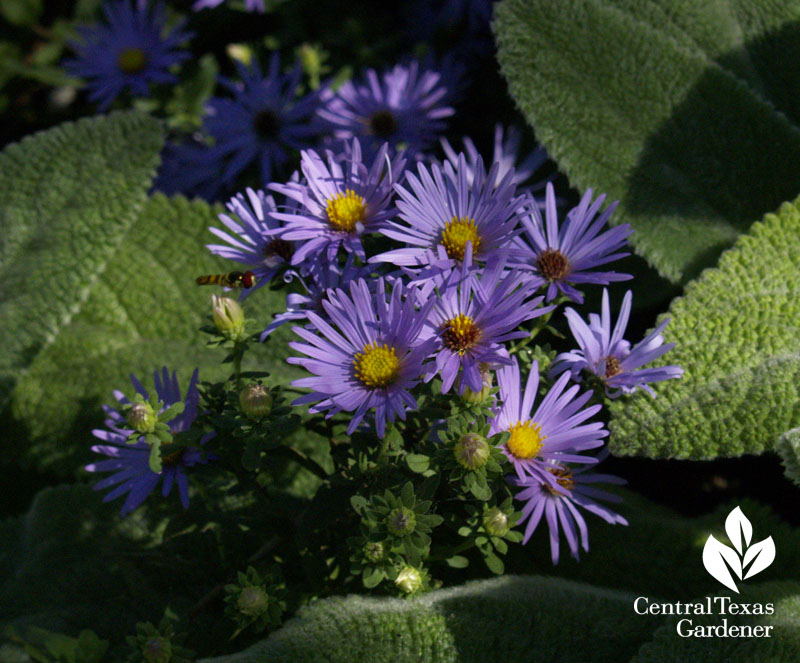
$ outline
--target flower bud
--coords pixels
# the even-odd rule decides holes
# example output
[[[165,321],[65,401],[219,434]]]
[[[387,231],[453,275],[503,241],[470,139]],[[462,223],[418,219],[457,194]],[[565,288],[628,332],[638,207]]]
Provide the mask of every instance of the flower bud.
[[[237,606],[242,614],[252,617],[256,617],[264,613],[269,604],[269,595],[260,587],[254,586],[250,586],[244,588],[239,595],[237,602]]]
[[[214,323],[217,329],[226,336],[237,341],[242,336],[244,329],[244,312],[240,305],[234,299],[212,295],[212,315]]]
[[[454,446],[453,453],[457,462],[463,467],[468,470],[475,470],[485,465],[490,455],[490,449],[488,443],[484,437],[476,433],[467,433],[460,438]]]
[[[155,430],[155,425],[157,422],[157,414],[148,402],[133,404],[127,414],[127,422],[136,432],[144,434],[151,433]]]
[[[168,663],[172,656],[172,648],[169,639],[159,636],[155,636],[148,639],[144,644],[142,648],[143,658],[149,663]]]
[[[493,380],[492,373],[487,363],[482,363],[479,368],[481,373],[482,383],[482,389],[477,392],[472,391],[469,387],[465,387],[461,393],[461,398],[466,402],[472,405],[479,405],[485,402],[489,397]]]
[[[422,585],[422,576],[418,570],[409,566],[405,566],[399,573],[394,582],[397,587],[404,593],[409,594],[416,592]]]
[[[264,385],[256,382],[252,382],[247,385],[241,391],[239,395],[239,401],[241,409],[249,418],[257,419],[265,416],[270,413],[272,404],[272,399],[268,390]]]
[[[386,524],[390,532],[396,536],[406,536],[414,531],[416,524],[416,520],[414,512],[410,509],[406,507],[399,507],[390,512],[386,519]]]
[[[367,560],[374,563],[382,560],[385,556],[385,549],[383,544],[379,542],[367,542],[363,548],[363,554]]]
[[[500,537],[506,534],[510,529],[508,517],[499,507],[493,507],[484,512],[483,518],[483,525],[488,534]]]

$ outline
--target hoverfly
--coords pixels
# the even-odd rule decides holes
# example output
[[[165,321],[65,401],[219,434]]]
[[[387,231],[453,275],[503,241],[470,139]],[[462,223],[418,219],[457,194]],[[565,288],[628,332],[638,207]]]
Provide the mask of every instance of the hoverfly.
[[[252,271],[241,272],[239,271],[234,271],[221,274],[204,275],[196,278],[197,285],[219,285],[232,288],[252,288],[256,283],[256,277]]]

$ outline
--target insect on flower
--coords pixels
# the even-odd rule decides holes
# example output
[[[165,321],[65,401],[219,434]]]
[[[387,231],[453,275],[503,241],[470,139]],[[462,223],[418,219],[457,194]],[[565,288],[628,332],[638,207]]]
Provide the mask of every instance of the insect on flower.
[[[257,279],[252,271],[240,272],[242,271],[234,271],[221,274],[204,275],[196,278],[197,285],[219,285],[232,288],[252,288],[256,283]]]

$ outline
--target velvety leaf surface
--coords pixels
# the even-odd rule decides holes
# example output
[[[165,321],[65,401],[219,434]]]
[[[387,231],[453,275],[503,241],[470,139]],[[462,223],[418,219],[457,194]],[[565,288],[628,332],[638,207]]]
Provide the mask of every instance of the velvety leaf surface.
[[[82,462],[90,456],[91,428],[102,423],[101,403],[114,403],[112,389],[132,393],[129,375],[134,372],[146,386],[152,385],[152,372],[163,364],[177,371],[181,387],[184,391],[194,366],[200,366],[200,380],[223,378],[230,374],[231,364],[220,365],[226,351],[204,347],[208,337],[198,331],[210,312],[210,294],[222,294],[221,288],[200,288],[193,281],[198,274],[228,271],[234,264],[211,256],[203,245],[213,237],[207,228],[217,224],[216,212],[204,202],[158,195],[147,201],[138,218],[109,257],[106,271],[93,283],[86,301],[50,345],[39,352],[15,389],[11,409],[16,425],[25,429],[13,436],[19,445],[18,458],[43,470],[66,476],[72,475]],[[288,353],[287,338],[291,333],[288,328],[283,328],[245,360],[245,368],[271,371],[281,383],[289,383],[289,366],[282,360]],[[253,331],[263,328],[274,312],[283,310],[283,295],[263,288],[246,300],[244,313],[255,320]]]
[[[86,627],[121,638],[136,620],[161,611],[164,597],[155,592],[149,582],[137,569],[142,556],[134,554],[129,542],[126,553],[120,540],[114,541],[111,531],[118,521],[114,516],[115,506],[103,505],[99,496],[86,486],[58,486],[40,491],[26,515],[0,522],[0,624],[29,624],[66,632],[76,632]]]
[[[774,615],[745,615],[727,616],[728,625],[772,625],[770,637],[752,637],[748,638],[732,637],[680,637],[675,630],[679,619],[692,619],[692,627],[721,625],[723,617],[719,615],[680,617],[669,617],[665,626],[657,631],[652,642],[644,645],[630,663],[661,663],[665,661],[703,661],[707,663],[793,663],[800,658],[800,582],[782,582],[748,586],[742,585],[740,594],[728,594],[735,603],[774,603]]]
[[[0,409],[7,403],[17,379],[24,375],[39,354],[54,341],[86,301],[92,285],[104,273],[144,203],[146,191],[154,173],[163,139],[160,124],[149,116],[133,113],[117,113],[65,124],[6,147],[0,154],[0,228],[0,290],[3,294],[0,303]]]
[[[798,116],[798,88],[784,46],[797,31],[798,7],[793,3],[681,2],[635,0],[505,0],[496,6],[495,31],[500,65],[513,97],[536,131],[536,136],[578,189],[591,187],[621,201],[612,223],[632,222],[634,248],[672,281],[686,281],[715,260],[757,217],[800,192],[800,133],[790,121]]]
[[[541,662],[626,660],[652,632],[657,622],[634,614],[630,606],[635,596],[560,579],[532,576],[507,576],[439,591],[411,600],[354,596],[324,600],[308,608],[265,641],[237,654],[205,660],[211,663],[356,661],[401,663],[405,661],[447,662],[536,660]]]
[[[785,472],[786,477],[792,480],[796,485],[800,486],[800,428],[795,428],[781,435],[776,445],[776,450],[781,457]]]
[[[707,459],[773,450],[780,434],[800,425],[800,304],[797,274],[800,269],[800,200],[782,205],[777,214],[769,214],[721,258],[718,268],[710,269],[687,287],[685,296],[673,300],[668,316],[672,319],[664,334],[665,341],[677,343],[675,348],[655,363],[681,365],[686,371],[682,379],[656,385],[658,397],[654,399],[643,393],[613,403],[610,444],[612,453],[667,458]]]

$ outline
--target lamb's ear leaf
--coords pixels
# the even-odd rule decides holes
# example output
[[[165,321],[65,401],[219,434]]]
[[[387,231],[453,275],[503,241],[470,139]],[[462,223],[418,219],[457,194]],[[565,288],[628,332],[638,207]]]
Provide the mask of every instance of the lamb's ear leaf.
[[[114,403],[112,392],[115,388],[131,394],[129,375],[133,373],[146,385],[152,385],[152,372],[164,365],[176,372],[184,394],[194,367],[199,367],[200,380],[226,379],[232,366],[220,363],[226,351],[206,347],[207,336],[198,331],[211,311],[210,294],[220,289],[197,287],[195,277],[203,273],[224,272],[234,264],[210,255],[204,245],[213,239],[207,228],[219,224],[217,214],[222,210],[200,201],[157,194],[144,202],[144,206],[108,256],[104,272],[90,284],[82,302],[69,320],[61,325],[56,336],[35,355],[13,389],[6,425],[17,426],[17,434],[7,436],[15,448],[8,456],[21,464],[64,477],[73,476],[90,457],[91,429],[102,425],[101,403]],[[244,368],[268,368],[274,379],[285,385],[299,372],[284,361],[291,332],[287,326],[276,331],[268,342],[251,347],[247,354]],[[266,326],[271,313],[284,309],[284,294],[263,287],[242,303],[247,316]]]
[[[718,267],[706,271],[686,288],[684,296],[674,299],[666,316],[671,319],[664,332],[664,341],[676,343],[675,348],[656,361],[653,365],[676,364],[686,369],[682,379],[655,384],[656,399],[643,392],[617,401],[611,406],[610,449],[614,454],[669,458],[709,459],[773,451],[780,434],[800,426],[800,409],[785,405],[800,401],[800,280],[800,199],[782,205],[776,214],[768,214],[721,257]]]
[[[650,635],[659,620],[635,614],[631,608],[635,594],[603,589],[562,579],[538,576],[506,576],[437,591],[411,600],[357,596],[326,599],[308,607],[267,639],[240,653],[205,660],[205,663],[281,662],[383,660],[399,663],[424,660],[433,663],[461,660],[487,661],[531,660],[554,661],[563,657],[563,633],[570,632],[570,661],[627,660]]]
[[[87,300],[91,287],[104,273],[145,203],[146,193],[157,166],[163,139],[161,124],[145,114],[124,112],[67,123],[25,138],[21,142],[7,146],[0,154],[0,227],[0,293],[0,347],[0,409],[8,403],[15,385],[45,348],[54,341]]]
[[[798,74],[785,53],[798,51],[800,24],[793,3],[751,3],[741,0],[724,3],[671,3],[661,0],[540,0],[504,0],[496,4],[494,26],[500,66],[513,97],[550,155],[578,190],[593,189],[621,202],[610,222],[633,224],[632,244],[664,277],[684,283],[713,262],[754,220],[800,192],[800,107],[797,103]]]

